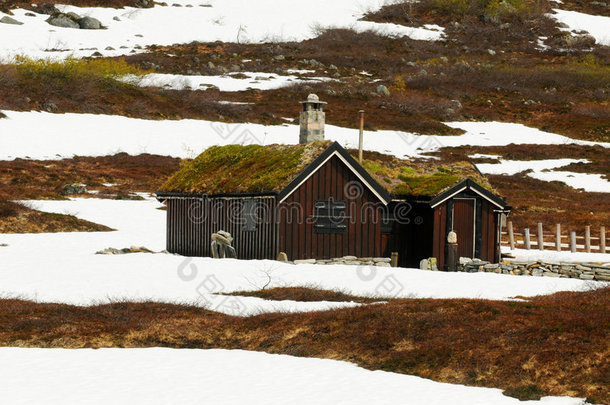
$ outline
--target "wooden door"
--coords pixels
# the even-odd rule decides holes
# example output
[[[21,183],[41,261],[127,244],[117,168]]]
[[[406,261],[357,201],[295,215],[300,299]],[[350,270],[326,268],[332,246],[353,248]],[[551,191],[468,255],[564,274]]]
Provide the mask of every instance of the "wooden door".
[[[452,222],[453,226],[453,231],[457,234],[458,242],[458,253],[459,257],[463,257],[474,258],[475,240],[475,218],[476,200],[473,198],[457,198],[453,200],[453,218]]]

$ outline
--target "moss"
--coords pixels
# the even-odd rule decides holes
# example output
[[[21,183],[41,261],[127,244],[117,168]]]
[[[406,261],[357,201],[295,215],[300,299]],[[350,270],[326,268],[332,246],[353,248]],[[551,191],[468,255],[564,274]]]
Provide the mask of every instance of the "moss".
[[[396,194],[418,195],[433,196],[437,195],[442,191],[454,185],[463,179],[462,175],[442,171],[438,171],[432,174],[414,175],[402,175],[399,177],[402,182],[395,190]]]
[[[309,164],[329,146],[330,142],[316,142],[308,145],[272,145],[268,146],[252,145],[245,146],[239,145],[217,146],[209,148],[195,159],[182,162],[182,168],[161,187],[162,191],[170,192],[203,193],[212,194],[235,193],[250,193],[276,191],[280,191]]]

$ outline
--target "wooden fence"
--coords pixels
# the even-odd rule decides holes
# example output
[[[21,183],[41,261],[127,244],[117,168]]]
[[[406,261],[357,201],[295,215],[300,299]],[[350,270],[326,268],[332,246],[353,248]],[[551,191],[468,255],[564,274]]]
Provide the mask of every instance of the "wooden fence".
[[[545,250],[546,249],[559,251],[566,250],[573,252],[602,253],[607,253],[605,227],[601,226],[599,230],[599,237],[591,236],[591,227],[586,225],[583,235],[579,235],[574,231],[570,232],[569,235],[563,235],[561,231],[561,224],[556,224],[555,234],[543,234],[543,223],[538,223],[537,229],[533,233],[529,228],[525,228],[523,233],[514,232],[512,221],[507,222],[507,230],[502,232],[502,245],[509,246],[512,251],[516,248]]]

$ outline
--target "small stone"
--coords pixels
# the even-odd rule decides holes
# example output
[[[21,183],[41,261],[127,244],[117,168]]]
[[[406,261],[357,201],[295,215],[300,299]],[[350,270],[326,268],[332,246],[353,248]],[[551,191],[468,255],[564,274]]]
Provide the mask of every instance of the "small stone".
[[[390,91],[388,89],[385,85],[379,85],[378,87],[377,85],[376,92],[377,94],[385,96],[389,96],[390,95]]]
[[[543,276],[543,272],[544,273],[541,269],[537,268],[536,268],[532,270],[532,276],[539,277]]]
[[[12,25],[23,25],[23,23],[10,17],[6,16],[5,16],[0,19],[0,23]]]
[[[595,276],[591,274],[580,274],[579,278],[583,280],[594,280],[595,278]]]
[[[286,262],[288,261],[287,254],[284,252],[280,252],[278,255],[276,260],[282,262]]]
[[[379,262],[374,264],[378,267],[391,267],[391,264],[389,263],[383,262]]]
[[[389,263],[391,262],[391,258],[376,257],[378,258],[373,258],[373,260],[375,263],[379,263],[381,262],[385,263]]]
[[[357,260],[357,257],[355,256],[344,256],[342,259],[342,260],[347,261],[352,261]]]
[[[314,264],[316,263],[316,259],[299,259],[294,261],[294,264]]]

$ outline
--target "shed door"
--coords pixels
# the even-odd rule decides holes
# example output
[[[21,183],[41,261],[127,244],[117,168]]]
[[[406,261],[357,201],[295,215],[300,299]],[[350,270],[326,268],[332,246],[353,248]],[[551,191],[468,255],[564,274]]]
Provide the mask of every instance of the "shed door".
[[[453,231],[457,234],[458,242],[458,251],[459,257],[463,257],[474,258],[475,252],[475,236],[476,200],[473,198],[455,198],[453,201],[453,218],[452,216]]]

